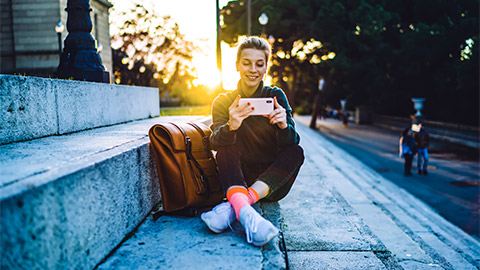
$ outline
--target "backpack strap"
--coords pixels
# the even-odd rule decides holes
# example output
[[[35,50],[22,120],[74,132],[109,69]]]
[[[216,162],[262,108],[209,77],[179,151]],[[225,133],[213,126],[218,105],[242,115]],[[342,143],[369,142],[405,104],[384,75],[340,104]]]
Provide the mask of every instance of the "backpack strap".
[[[171,216],[176,216],[191,217],[195,217],[198,215],[198,211],[196,209],[192,208],[185,208],[187,209],[183,209],[170,212],[166,212],[162,209],[152,211],[152,216],[154,221],[155,221],[162,216],[166,215]]]
[[[203,139],[204,149],[206,153],[207,157],[211,158],[211,159],[215,160],[215,156],[213,154],[211,150],[213,148],[211,148],[209,136],[207,136],[201,128],[196,124],[192,122],[187,123],[192,126],[201,134]],[[218,169],[215,162],[215,171],[218,176]]]
[[[202,135],[204,147],[206,153],[208,157],[213,158],[214,158],[213,154],[211,151],[210,142],[209,138],[200,127],[196,124],[192,122],[190,122],[186,124],[188,124],[192,126]]]
[[[190,137],[189,137],[181,127],[174,123],[170,123],[173,125],[178,128],[184,137],[185,141],[186,149],[186,153],[187,159],[193,162],[193,163],[200,173],[200,180],[205,190],[205,194],[206,198],[209,198],[210,194],[210,189],[206,174],[204,173],[203,169],[200,164],[199,164],[195,158],[192,153],[192,145]],[[201,134],[204,138],[206,136],[205,135],[202,130]]]

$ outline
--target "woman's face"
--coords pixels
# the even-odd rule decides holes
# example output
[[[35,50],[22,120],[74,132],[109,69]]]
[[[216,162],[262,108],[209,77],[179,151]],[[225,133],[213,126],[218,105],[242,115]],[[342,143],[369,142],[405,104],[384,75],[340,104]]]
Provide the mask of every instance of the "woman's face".
[[[253,49],[248,48],[242,51],[239,59],[236,64],[236,68],[240,75],[241,81],[248,87],[252,88],[256,88],[263,79],[266,73],[267,69],[267,64],[265,52],[261,50]]]

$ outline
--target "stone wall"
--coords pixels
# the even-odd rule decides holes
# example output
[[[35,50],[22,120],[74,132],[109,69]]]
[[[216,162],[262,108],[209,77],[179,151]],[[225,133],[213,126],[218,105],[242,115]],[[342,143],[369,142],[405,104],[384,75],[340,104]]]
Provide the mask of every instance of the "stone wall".
[[[148,129],[159,121],[159,104],[158,89],[67,80],[48,79],[22,76],[0,75],[0,249],[2,253],[0,269],[92,269],[120,243],[148,214],[161,198],[158,180],[148,136]]]
[[[38,76],[47,77],[55,72],[59,64],[58,37],[55,31],[55,26],[60,20],[66,28],[62,33],[62,49],[63,43],[68,34],[66,27],[67,19],[67,13],[65,10],[67,0],[0,0],[1,8],[0,14],[1,24],[0,40],[1,48],[1,59],[0,72],[4,74],[12,74],[17,73]],[[96,24],[99,28],[98,35],[98,41],[102,44],[103,49],[100,53],[103,63],[108,71],[112,71],[112,58],[110,46],[108,15],[109,2],[105,0],[91,0],[90,4],[93,10],[91,14],[93,23],[95,28],[94,17],[98,18]]]
[[[63,80],[7,75],[0,75],[0,144],[5,144],[17,141],[22,141],[52,135],[59,135],[92,128],[111,125],[139,119],[149,118],[159,115],[159,104],[158,89],[154,88]]]

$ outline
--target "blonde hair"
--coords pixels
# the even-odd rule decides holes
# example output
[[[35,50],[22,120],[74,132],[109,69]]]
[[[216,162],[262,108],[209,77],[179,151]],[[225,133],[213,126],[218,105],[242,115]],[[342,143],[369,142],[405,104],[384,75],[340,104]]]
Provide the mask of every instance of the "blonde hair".
[[[267,40],[264,39],[257,36],[249,36],[239,44],[237,52],[237,62],[240,61],[241,54],[244,49],[255,49],[260,50],[264,52],[266,57],[266,62],[268,63],[270,59],[271,51],[271,47]]]

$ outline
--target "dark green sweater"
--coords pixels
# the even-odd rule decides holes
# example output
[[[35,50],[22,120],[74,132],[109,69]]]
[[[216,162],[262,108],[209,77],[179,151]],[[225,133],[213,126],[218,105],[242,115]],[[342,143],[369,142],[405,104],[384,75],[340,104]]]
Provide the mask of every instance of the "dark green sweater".
[[[288,103],[285,93],[280,89],[276,87],[264,87],[262,81],[252,97],[276,97],[279,104],[286,109],[288,127],[282,130],[276,125],[271,125],[267,117],[259,116],[251,116],[243,120],[241,127],[237,130],[232,132],[228,130],[226,124],[229,119],[229,108],[237,96],[246,97],[240,89],[220,95],[214,100],[212,108],[212,118],[213,124],[211,125],[212,133],[210,139],[213,149],[217,150],[223,146],[235,144],[239,150],[241,154],[242,161],[248,164],[263,163],[271,163],[275,158],[277,152],[284,147],[293,144],[298,144],[300,139],[298,134],[295,129],[295,124],[292,118],[291,109]]]

